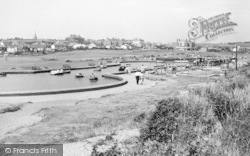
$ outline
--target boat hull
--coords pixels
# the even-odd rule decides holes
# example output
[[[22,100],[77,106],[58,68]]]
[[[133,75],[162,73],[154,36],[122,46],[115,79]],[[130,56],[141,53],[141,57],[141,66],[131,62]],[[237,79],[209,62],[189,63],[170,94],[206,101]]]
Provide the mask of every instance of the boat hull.
[[[89,80],[93,81],[97,81],[98,79],[98,77],[93,77],[95,78],[89,78]]]

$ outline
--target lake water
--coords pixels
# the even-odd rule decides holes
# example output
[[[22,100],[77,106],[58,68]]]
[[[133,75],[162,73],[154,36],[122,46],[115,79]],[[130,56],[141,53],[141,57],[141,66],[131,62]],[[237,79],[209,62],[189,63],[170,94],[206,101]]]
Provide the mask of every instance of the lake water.
[[[51,90],[66,89],[84,87],[94,86],[98,85],[107,84],[118,81],[118,80],[115,79],[105,78],[101,76],[102,74],[107,73],[118,72],[119,66],[115,66],[117,67],[111,67],[104,69],[103,68],[101,72],[95,71],[92,69],[76,70],[72,70],[70,74],[59,75],[55,76],[56,75],[50,75],[50,73],[28,74],[9,74],[5,77],[0,77],[0,92],[13,91],[25,91],[46,90]],[[147,66],[154,65],[156,64],[154,63],[151,64],[147,63],[131,63],[131,68],[139,67],[143,64]],[[99,80],[97,81],[90,81],[89,78],[92,73],[96,76],[98,76]],[[75,78],[76,73],[82,73],[84,76],[84,78]]]

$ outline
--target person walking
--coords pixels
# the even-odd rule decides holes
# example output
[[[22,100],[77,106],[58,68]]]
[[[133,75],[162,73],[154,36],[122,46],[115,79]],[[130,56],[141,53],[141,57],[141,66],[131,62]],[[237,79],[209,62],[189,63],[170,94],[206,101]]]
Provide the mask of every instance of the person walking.
[[[139,81],[141,74],[138,69],[136,73],[135,74],[135,75],[137,86],[139,83]]]
[[[90,78],[93,78],[91,79],[95,78],[95,76],[93,72],[90,76]]]
[[[143,73],[141,73],[140,77],[141,81],[141,85],[143,85],[144,79],[145,78]]]
[[[5,52],[4,55],[5,60],[7,61],[8,59],[8,52]]]
[[[132,73],[131,72],[131,68],[129,64],[128,66],[128,74]]]
[[[145,68],[143,64],[141,66],[141,72],[144,73],[145,72]]]

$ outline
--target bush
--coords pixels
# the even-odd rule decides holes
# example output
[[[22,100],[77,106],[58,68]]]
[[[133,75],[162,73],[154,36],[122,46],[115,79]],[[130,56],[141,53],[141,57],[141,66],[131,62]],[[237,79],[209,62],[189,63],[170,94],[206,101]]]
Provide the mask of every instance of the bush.
[[[134,122],[141,122],[147,119],[146,123],[140,131],[140,136],[136,145],[125,150],[118,148],[118,146],[114,146],[107,151],[102,153],[102,155],[110,155],[114,154],[119,155],[139,155],[148,156],[155,155],[159,156],[172,155],[183,155],[187,156],[204,155],[218,156],[239,155],[250,155],[250,102],[249,93],[250,89],[248,77],[241,71],[237,72],[231,77],[221,79],[216,83],[205,88],[197,88],[190,90],[188,94],[175,95],[159,102],[156,107],[155,111],[149,114],[142,113],[135,117]]]
[[[169,155],[219,155],[250,155],[250,102],[248,97],[249,85],[249,80],[245,75],[235,74],[235,76],[220,80],[215,84],[205,88],[197,88],[189,91],[188,95],[178,96],[171,97],[158,103],[155,112],[152,113],[145,126],[141,131],[140,142],[141,140],[141,145],[133,150],[138,153],[141,150],[148,155],[152,154],[163,155],[162,153]],[[158,149],[158,154],[156,154],[156,150],[152,149],[152,146],[163,147]]]
[[[182,111],[183,107],[183,106],[178,98],[168,98],[170,99],[160,101],[156,109],[156,110],[151,116],[146,124],[146,128],[142,129],[141,132],[141,139],[144,141],[151,140],[155,140],[159,142],[163,142],[166,143],[172,140],[173,134],[178,133],[179,128],[178,123],[178,118]]]
[[[122,154],[121,150],[117,145],[116,143],[115,145],[110,148],[106,151],[104,152],[100,152],[97,150],[97,146],[94,146],[93,148],[93,152],[92,150],[91,156],[122,156]]]
[[[12,106],[10,107],[4,108],[0,110],[0,114],[2,114],[10,112],[15,112],[21,109],[21,107],[19,106]]]

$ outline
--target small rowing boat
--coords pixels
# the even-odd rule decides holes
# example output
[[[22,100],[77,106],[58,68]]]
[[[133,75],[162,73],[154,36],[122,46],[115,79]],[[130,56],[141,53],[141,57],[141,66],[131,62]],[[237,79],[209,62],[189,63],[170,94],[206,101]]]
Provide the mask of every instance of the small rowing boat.
[[[79,73],[74,76],[77,78],[83,78],[85,76],[81,73]]]
[[[98,79],[98,77],[90,77],[89,80],[93,81],[97,81]]]
[[[93,70],[95,71],[101,71],[101,68],[97,68],[95,69]]]
[[[63,69],[63,73],[66,74],[72,73],[71,72],[71,70],[67,70]]]

